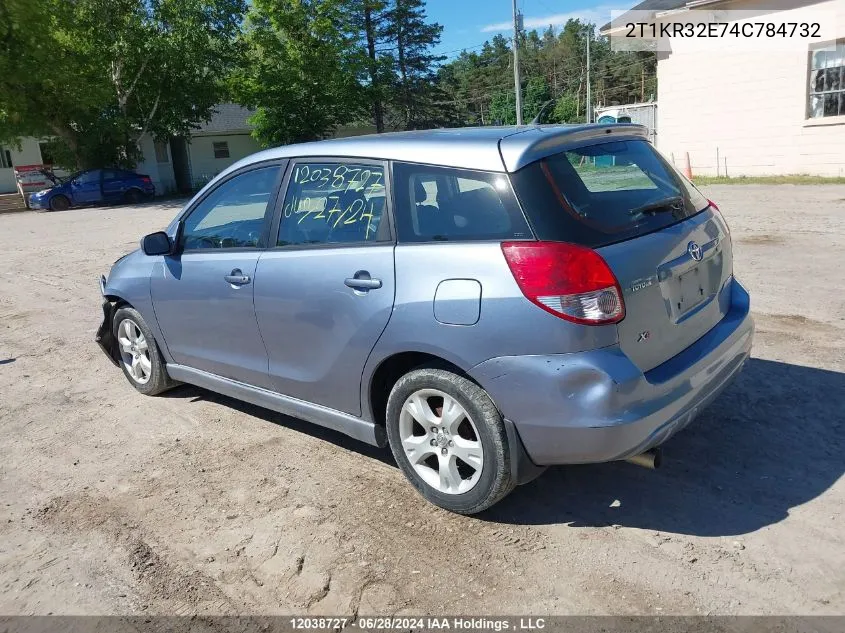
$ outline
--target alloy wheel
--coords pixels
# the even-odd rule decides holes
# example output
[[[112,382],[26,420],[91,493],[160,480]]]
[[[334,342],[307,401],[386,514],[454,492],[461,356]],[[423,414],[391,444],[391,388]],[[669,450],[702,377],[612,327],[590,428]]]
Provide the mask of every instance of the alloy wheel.
[[[477,483],[482,472],[484,455],[477,427],[465,410],[452,396],[435,389],[423,389],[415,392],[405,401],[399,416],[399,432],[403,450],[415,472],[430,486],[443,494],[463,494],[472,489]]]
[[[138,325],[131,319],[126,318],[119,323],[118,330],[118,339],[121,361],[130,377],[139,384],[146,384],[150,379],[152,371],[148,342]]]

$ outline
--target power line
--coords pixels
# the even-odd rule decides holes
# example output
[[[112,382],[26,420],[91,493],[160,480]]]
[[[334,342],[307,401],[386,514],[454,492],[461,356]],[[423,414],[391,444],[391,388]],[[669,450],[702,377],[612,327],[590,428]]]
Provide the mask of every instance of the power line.
[[[466,97],[434,102],[438,105],[447,105],[476,103],[483,100],[490,100],[496,96],[506,92],[511,88],[511,84],[509,82],[492,86],[484,87],[485,93],[477,92],[473,95]],[[638,81],[629,83],[600,88],[596,87],[600,93],[605,93],[634,86],[639,86],[641,82]],[[656,75],[644,77],[646,82],[656,78]]]
[[[550,82],[550,94],[556,98],[572,90],[577,86],[578,95],[585,86],[587,94],[585,106],[589,104],[591,91],[595,90],[602,100],[609,94],[638,85],[642,87],[646,83],[645,67],[651,60],[647,58],[630,58],[616,59],[613,52],[598,64],[588,68],[578,54],[571,56],[564,60],[557,59],[561,40],[555,36],[551,44],[551,74],[547,64],[548,59],[533,59],[540,67],[541,77]],[[484,101],[489,101],[509,88],[507,84],[494,82],[490,85],[483,85],[476,87],[459,87],[453,99],[436,102],[442,105],[477,104],[483,114]],[[519,40],[512,40],[512,48],[489,58],[477,60],[481,69],[494,67],[505,58],[510,58],[515,52],[518,56]],[[616,79],[619,72],[634,66],[641,66],[642,70],[638,81],[624,84],[615,84],[611,81]],[[482,82],[493,77],[474,76],[474,80]],[[490,41],[471,47],[476,49],[487,45]],[[457,98],[458,92],[465,92],[466,96]],[[537,52],[541,51],[548,45],[547,41]],[[584,76],[585,70],[589,70],[587,81]],[[472,48],[466,47],[458,50],[463,52]],[[649,76],[647,80],[650,82],[657,77]],[[599,69],[602,74],[599,75],[592,71]],[[518,29],[516,22],[514,26],[515,36]],[[519,85],[515,79],[513,90]],[[553,35],[556,35],[554,26],[551,26]],[[609,81],[610,85],[605,85],[605,80]],[[525,32],[519,29],[520,36]]]
[[[656,79],[656,74],[642,75],[640,80],[624,84],[612,84],[608,86],[602,84],[604,80],[613,78],[613,74],[607,74],[596,77],[592,85],[593,89],[605,93],[628,87],[640,85],[644,82]],[[490,98],[499,92],[504,91],[511,87],[511,83],[507,80],[501,83],[495,83],[491,85],[480,86],[477,88],[467,88],[468,91],[473,91],[475,94],[462,99],[455,100],[469,102],[484,98]],[[573,86],[576,82],[576,77],[574,74],[566,84],[567,88]],[[567,91],[561,90],[555,97]]]
[[[476,45],[463,47],[460,48],[438,53],[440,55],[447,56],[451,54],[458,53],[458,54],[477,49],[482,48],[490,43],[488,39],[484,42]]]
[[[648,61],[648,57],[641,59],[636,59],[613,65],[607,66],[601,70],[611,72],[625,68],[636,65],[644,64]],[[504,58],[509,58],[513,55],[511,50],[508,50],[482,62],[486,65],[496,62]],[[571,69],[574,67],[583,68],[583,63],[579,60],[568,60],[569,66],[564,62],[564,66],[559,66],[562,70]],[[607,58],[601,63],[607,63]],[[602,77],[610,76],[606,74]]]
[[[642,62],[638,60],[636,61],[628,62],[609,67],[603,68],[604,74],[599,75],[593,74],[591,85],[596,86],[601,80],[610,79],[614,77],[613,73],[622,69],[641,64]],[[586,67],[578,60],[571,60],[570,64],[561,68],[562,74],[571,71],[570,83],[572,82],[572,78],[581,75]],[[510,52],[506,52],[493,58],[488,62],[493,63],[505,57],[510,57]],[[485,86],[484,88],[490,88]]]

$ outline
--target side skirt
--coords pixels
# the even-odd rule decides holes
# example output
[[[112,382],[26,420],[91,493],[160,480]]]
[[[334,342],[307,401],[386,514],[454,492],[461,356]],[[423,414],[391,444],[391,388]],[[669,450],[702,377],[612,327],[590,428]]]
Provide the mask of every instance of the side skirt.
[[[369,444],[381,447],[387,446],[387,438],[383,427],[349,414],[308,402],[300,400],[182,365],[167,364],[167,372],[173,380],[187,383],[287,415],[332,429]]]

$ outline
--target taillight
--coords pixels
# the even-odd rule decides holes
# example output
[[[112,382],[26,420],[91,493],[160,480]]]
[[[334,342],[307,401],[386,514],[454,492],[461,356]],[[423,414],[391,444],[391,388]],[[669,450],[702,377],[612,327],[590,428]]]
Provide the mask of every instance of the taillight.
[[[554,315],[573,322],[583,324],[607,324],[619,322],[625,317],[625,310],[621,289],[617,279],[603,258],[594,250],[573,244],[559,242],[502,242],[502,250],[512,273],[525,297],[540,307]]]
[[[716,203],[708,199],[709,204],[716,212],[721,218],[726,228],[728,234],[730,237],[731,232],[728,224]]]
[[[141,181],[146,184],[151,184],[151,178],[148,176],[141,176]]]

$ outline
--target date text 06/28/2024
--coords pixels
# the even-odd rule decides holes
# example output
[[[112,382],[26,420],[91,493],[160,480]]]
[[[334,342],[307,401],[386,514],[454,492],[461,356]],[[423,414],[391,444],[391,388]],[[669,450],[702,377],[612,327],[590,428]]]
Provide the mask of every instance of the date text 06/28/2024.
[[[416,617],[412,616],[400,617],[390,617],[365,616],[356,618],[338,617],[294,617],[289,620],[292,630],[334,630],[353,628],[370,631],[445,630],[474,631],[489,631],[496,632],[512,630],[517,631],[543,630],[546,623],[544,618],[528,617],[498,618],[476,617]]]

